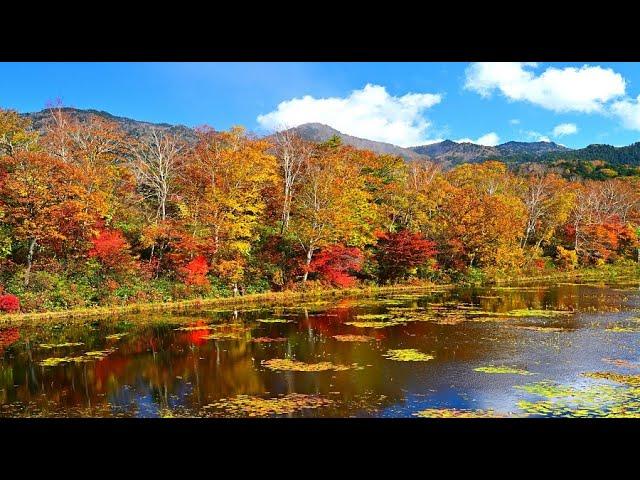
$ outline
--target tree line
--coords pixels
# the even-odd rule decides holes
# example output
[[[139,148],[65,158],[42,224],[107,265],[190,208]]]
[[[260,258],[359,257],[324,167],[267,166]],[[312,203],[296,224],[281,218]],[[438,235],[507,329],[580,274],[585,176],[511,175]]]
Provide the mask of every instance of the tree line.
[[[29,311],[289,289],[392,283],[411,280],[441,282],[596,265],[637,258],[640,197],[637,177],[572,181],[548,170],[517,174],[498,161],[462,165],[447,171],[427,160],[412,161],[344,146],[336,136],[323,144],[306,143],[292,129],[259,139],[238,126],[222,132],[206,127],[196,129],[197,142],[188,142],[160,129],[139,137],[127,135],[117,124],[94,115],[81,122],[60,108],[52,108],[44,132],[33,131],[28,120],[11,110],[0,110],[0,309]]]

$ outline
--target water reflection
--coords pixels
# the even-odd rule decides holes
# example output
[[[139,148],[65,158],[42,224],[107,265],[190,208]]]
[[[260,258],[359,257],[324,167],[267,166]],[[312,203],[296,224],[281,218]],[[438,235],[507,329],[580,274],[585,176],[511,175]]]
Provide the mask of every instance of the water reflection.
[[[489,409],[518,415],[519,392],[514,385],[545,379],[573,383],[585,371],[618,368],[603,364],[602,358],[637,359],[640,335],[629,326],[637,322],[638,283],[630,282],[611,285],[564,284],[447,290],[248,309],[243,311],[203,310],[188,313],[122,317],[82,323],[43,324],[0,329],[0,416],[226,416],[232,411],[214,407],[221,400],[240,398],[282,399],[288,410],[280,409],[278,402],[257,405],[255,414],[286,414],[296,416],[408,416],[427,408]],[[306,372],[269,370],[261,362],[276,358],[310,363],[329,362],[350,369]],[[473,369],[485,365],[506,365],[532,372],[536,379],[481,373]],[[435,357],[429,361],[392,361],[383,356],[388,349],[413,349]],[[383,328],[355,327],[345,323],[377,317],[390,325]],[[336,341],[335,335],[365,335],[373,338],[363,342]],[[327,403],[304,409],[304,402],[312,398],[325,398]],[[627,331],[613,332],[611,325],[626,325]],[[529,314],[530,310],[551,311],[554,315]],[[114,349],[102,359],[90,355]],[[53,358],[53,366],[43,366],[42,361]]]

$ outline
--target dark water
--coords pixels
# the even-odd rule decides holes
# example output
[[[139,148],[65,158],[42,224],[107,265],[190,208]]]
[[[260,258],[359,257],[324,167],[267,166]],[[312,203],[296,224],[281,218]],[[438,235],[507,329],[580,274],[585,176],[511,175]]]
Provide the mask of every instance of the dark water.
[[[427,415],[483,414],[517,416],[636,416],[640,410],[640,363],[640,293],[637,281],[615,284],[564,284],[498,288],[462,289],[343,299],[232,311],[204,309],[187,313],[130,316],[14,327],[0,326],[0,417],[21,416],[69,417],[84,416],[132,416],[136,417],[179,416],[360,416],[409,417],[427,409]],[[335,369],[320,371],[280,370],[262,362],[274,359],[288,359]],[[412,351],[395,353],[410,355],[409,361],[393,360],[390,350],[410,349],[431,356],[413,361]],[[339,341],[335,335],[367,336],[366,341]],[[540,395],[539,386],[552,385],[556,390]],[[278,319],[287,323],[263,323],[260,319]],[[376,322],[358,326],[346,322]],[[547,310],[522,313],[522,309]]]

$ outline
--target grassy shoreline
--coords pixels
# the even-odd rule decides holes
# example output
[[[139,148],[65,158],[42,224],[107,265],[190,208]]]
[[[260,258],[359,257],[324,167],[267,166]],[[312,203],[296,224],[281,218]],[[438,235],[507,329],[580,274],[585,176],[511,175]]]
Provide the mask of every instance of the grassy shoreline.
[[[222,305],[229,306],[240,306],[258,303],[278,304],[295,301],[329,297],[336,298],[351,296],[368,296],[372,294],[429,290],[450,288],[455,285],[424,284],[420,285],[379,286],[338,289],[317,290],[302,292],[289,291],[277,292],[270,292],[233,297],[202,298],[178,301],[135,304],[119,306],[105,306],[89,307],[57,311],[0,315],[0,325],[39,320],[86,318],[104,315],[111,315],[134,314],[150,312],[167,312]]]
[[[13,324],[41,320],[88,318],[97,316],[179,311],[215,306],[240,306],[261,303],[276,304],[327,297],[336,298],[351,296],[367,296],[380,293],[419,291],[454,288],[465,284],[432,284],[426,283],[421,285],[405,285],[360,287],[341,289],[312,290],[304,292],[287,291],[279,292],[270,292],[233,297],[202,298],[178,301],[147,303],[116,306],[107,306],[87,307],[56,311],[0,315],[0,325]],[[501,285],[511,283],[576,279],[581,280],[613,280],[623,278],[640,278],[640,265],[625,265],[602,268],[592,268],[556,273],[548,275],[505,277],[491,280],[477,286]]]

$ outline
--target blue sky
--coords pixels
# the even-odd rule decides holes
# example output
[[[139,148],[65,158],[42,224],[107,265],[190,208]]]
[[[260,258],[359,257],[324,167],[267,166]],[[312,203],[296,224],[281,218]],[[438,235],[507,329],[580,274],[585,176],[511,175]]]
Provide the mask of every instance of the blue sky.
[[[257,133],[310,121],[326,123],[345,133],[407,146],[447,139],[488,144],[510,141],[552,140],[576,149],[592,143],[626,145],[640,140],[640,63],[537,63],[113,63],[0,63],[0,107],[16,109],[22,112],[41,110],[49,102],[59,98],[68,106],[104,110],[114,114],[146,121],[176,123],[192,126],[207,124],[219,130],[240,124]]]

